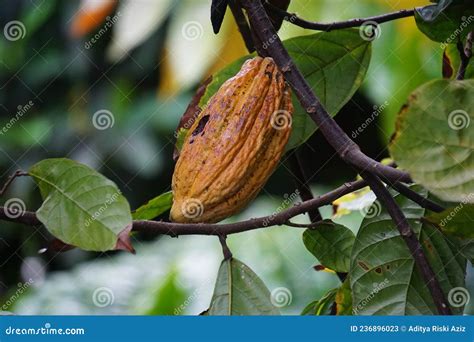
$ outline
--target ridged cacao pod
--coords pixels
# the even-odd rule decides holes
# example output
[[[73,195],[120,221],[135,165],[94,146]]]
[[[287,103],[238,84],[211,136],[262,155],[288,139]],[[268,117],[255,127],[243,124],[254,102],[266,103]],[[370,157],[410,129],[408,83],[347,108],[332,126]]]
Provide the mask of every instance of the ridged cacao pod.
[[[172,181],[173,201],[170,217],[173,222],[217,222],[242,210],[258,193],[276,167],[290,136],[293,109],[290,91],[284,80],[283,76],[272,59],[257,57],[245,62],[238,74],[226,81],[208,102],[188,132],[175,168]]]

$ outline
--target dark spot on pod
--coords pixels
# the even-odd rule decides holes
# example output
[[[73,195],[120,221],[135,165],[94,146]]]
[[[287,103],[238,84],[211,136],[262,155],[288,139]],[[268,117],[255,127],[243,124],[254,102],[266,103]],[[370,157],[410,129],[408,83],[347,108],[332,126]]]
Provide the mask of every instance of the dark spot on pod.
[[[265,71],[265,74],[271,81],[272,77],[272,73],[268,71]]]
[[[197,126],[193,132],[192,131],[192,135],[193,137],[197,135],[203,131],[206,125],[209,120],[210,116],[208,115],[204,115],[200,120]],[[190,142],[191,144],[193,140],[191,140]]]

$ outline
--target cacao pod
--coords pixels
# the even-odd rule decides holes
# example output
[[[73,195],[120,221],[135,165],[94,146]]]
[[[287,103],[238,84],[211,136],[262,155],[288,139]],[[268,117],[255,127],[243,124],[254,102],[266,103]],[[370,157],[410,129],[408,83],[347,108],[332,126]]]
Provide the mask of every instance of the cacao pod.
[[[170,217],[173,222],[217,222],[242,210],[258,193],[276,167],[290,135],[293,109],[289,87],[285,83],[283,76],[272,59],[257,57],[245,62],[239,73],[225,82],[205,106],[188,132],[177,162],[175,168],[172,181],[173,201]]]

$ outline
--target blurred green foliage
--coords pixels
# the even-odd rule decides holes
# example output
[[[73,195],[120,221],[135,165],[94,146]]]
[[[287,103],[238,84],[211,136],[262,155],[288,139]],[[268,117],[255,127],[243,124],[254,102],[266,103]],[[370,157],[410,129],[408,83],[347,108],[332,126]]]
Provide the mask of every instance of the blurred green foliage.
[[[134,209],[159,194],[169,190],[173,166],[174,130],[199,81],[213,64],[231,62],[221,58],[225,53],[216,47],[212,59],[201,53],[201,60],[208,59],[210,64],[205,67],[191,60],[198,51],[185,51],[191,43],[183,40],[177,24],[187,12],[208,14],[209,1],[179,1],[153,32],[120,60],[109,60],[107,50],[114,39],[112,30],[106,32],[90,49],[84,46],[92,35],[79,39],[70,37],[69,26],[80,2],[49,0],[0,0],[0,28],[17,19],[26,26],[24,38],[12,41],[0,35],[0,126],[5,126],[32,100],[33,106],[0,137],[0,175],[3,180],[17,169],[26,169],[40,160],[53,157],[68,157],[95,168],[117,184]],[[36,282],[8,311],[35,314],[176,314],[176,309],[187,303],[177,314],[197,314],[209,304],[221,257],[217,239],[209,237],[163,238],[134,234],[137,256],[114,252],[97,254],[75,250],[60,255],[50,250],[39,256],[36,251],[45,246],[49,237],[44,229],[2,223],[0,234],[0,304],[15,295],[19,284],[32,276]],[[375,123],[356,139],[364,151],[378,160],[387,155],[385,145],[393,131],[395,116],[411,91],[429,79],[441,77],[441,47],[417,31],[414,20],[410,18],[382,25],[382,35],[373,44],[373,56],[363,88],[336,117],[338,122],[348,133],[358,127],[373,110],[374,105],[388,104]],[[280,310],[284,313],[298,314],[310,300],[320,298],[339,283],[335,274],[312,270],[317,261],[305,248],[301,238],[302,230],[273,228],[229,237],[229,244],[234,254],[254,270],[270,289],[283,286],[293,291],[293,302]],[[400,1],[395,4],[371,0],[345,2],[305,0],[292,2],[289,10],[311,20],[330,21],[367,16],[423,4],[428,1]],[[312,155],[304,161],[316,194],[328,190],[334,183],[350,179],[355,174],[339,162],[320,135],[316,134],[301,149],[302,156]],[[282,204],[282,194],[294,192],[289,169],[282,163],[256,201],[243,213],[231,220],[237,220],[271,213]],[[41,204],[38,190],[30,180],[22,179],[14,183],[5,197],[20,197],[32,211]],[[192,84],[179,84],[177,93],[162,91],[170,81],[166,57],[183,62]],[[92,302],[93,290],[104,286],[113,290],[114,303],[100,308]],[[101,109],[113,113],[113,127],[101,131],[93,126],[93,115]],[[355,232],[363,218],[356,212],[336,220]],[[203,22],[205,41],[195,41],[199,48],[208,51],[217,43],[209,38],[210,22]],[[283,39],[309,33],[285,23],[280,31]],[[323,217],[330,217],[333,209],[326,207]]]

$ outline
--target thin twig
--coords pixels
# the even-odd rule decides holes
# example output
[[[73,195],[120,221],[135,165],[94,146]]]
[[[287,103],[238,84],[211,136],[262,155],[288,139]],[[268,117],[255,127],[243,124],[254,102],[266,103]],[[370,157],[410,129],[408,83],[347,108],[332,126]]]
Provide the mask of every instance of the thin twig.
[[[247,50],[251,53],[255,51],[255,46],[252,35],[251,31],[246,18],[238,1],[239,0],[229,0],[229,6],[231,10],[242,37],[246,46]]]
[[[232,253],[229,248],[226,242],[227,237],[223,235],[219,235],[219,240],[223,251],[224,259],[225,260],[229,260],[233,257]]]
[[[434,212],[441,212],[446,209],[442,207],[442,206],[435,202],[429,199],[424,197],[408,187],[404,184],[397,182],[399,183],[388,183],[388,185],[397,191],[404,196],[408,198],[414,202],[418,204],[423,208],[430,210]]]
[[[295,25],[303,28],[312,30],[325,31],[327,32],[332,30],[348,28],[359,27],[368,22],[380,24],[398,19],[414,16],[415,9],[406,9],[391,13],[383,14],[382,15],[363,18],[352,19],[345,21],[329,23],[319,23],[305,20],[299,17],[294,13],[290,13],[279,8],[267,1],[266,3],[269,9],[274,13],[281,16],[285,20]]]
[[[472,32],[469,32],[466,38],[466,42],[464,46],[461,42],[458,42],[457,46],[460,54],[460,66],[457,73],[456,79],[458,80],[462,80],[465,78],[465,74],[471,58],[472,58],[472,54],[473,40],[474,31],[470,31]]]
[[[17,170],[15,173],[8,177],[7,181],[5,182],[3,186],[0,190],[0,196],[1,196],[7,191],[9,187],[13,182],[16,178],[23,176],[27,176],[28,174],[28,173],[21,170]]]
[[[345,133],[332,118],[316,96],[302,74],[297,68],[272,26],[271,22],[266,13],[260,0],[241,0],[249,18],[252,29],[262,42],[267,42],[268,55],[272,57],[284,74],[286,80],[292,87],[301,105],[315,122],[326,139],[337,152],[341,158],[349,164],[354,166],[372,189],[381,202],[386,206],[388,211],[405,241],[420,271],[425,282],[429,288],[436,306],[440,314],[450,314],[451,310],[447,305],[443,292],[426,258],[419,242],[410,227],[403,213],[382,183],[376,175],[384,177],[395,183],[400,181],[410,183],[410,176],[398,170],[381,164],[363,154],[358,147]]]
[[[308,201],[302,202],[276,214],[234,223],[224,224],[207,224],[203,223],[187,224],[153,221],[139,220],[133,222],[133,231],[149,232],[150,233],[168,235],[174,237],[182,235],[228,235],[256,229],[274,226],[283,225],[289,220],[294,217],[307,212],[312,209],[326,205],[330,205],[333,201],[344,195],[362,188],[367,185],[364,181],[359,180],[354,182],[346,183],[332,191]],[[0,206],[0,220],[14,222],[32,226],[41,225],[34,212],[26,211],[19,217],[13,217],[8,214],[7,208]]]
[[[451,311],[441,287],[425,255],[422,247],[402,211],[396,202],[380,180],[375,176],[367,172],[360,174],[366,181],[381,203],[385,206],[406,244],[420,272],[422,277],[432,296],[435,305],[440,315],[452,315]]]
[[[253,31],[259,38],[266,48],[267,54],[272,57],[283,73],[287,82],[289,83],[302,106],[317,125],[319,129],[326,139],[344,161],[353,166],[358,170],[367,170],[374,173],[388,178],[392,181],[412,182],[410,176],[405,172],[382,164],[370,158],[361,152],[359,147],[354,143],[332,118],[316,96],[302,74],[298,69],[284,47],[279,37],[274,29],[261,1],[240,0],[247,13]]]
[[[298,149],[290,155],[289,160],[290,168],[294,175],[295,182],[300,196],[302,201],[306,201],[314,198],[314,197],[308,183],[308,180],[304,172],[304,169],[299,155],[298,154]],[[308,212],[308,214],[312,223],[317,222],[322,220],[322,217],[320,213],[318,208],[316,208]]]

